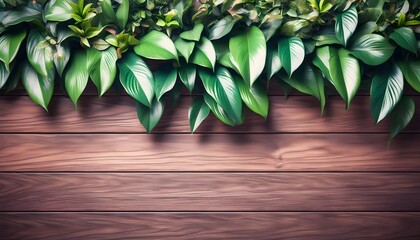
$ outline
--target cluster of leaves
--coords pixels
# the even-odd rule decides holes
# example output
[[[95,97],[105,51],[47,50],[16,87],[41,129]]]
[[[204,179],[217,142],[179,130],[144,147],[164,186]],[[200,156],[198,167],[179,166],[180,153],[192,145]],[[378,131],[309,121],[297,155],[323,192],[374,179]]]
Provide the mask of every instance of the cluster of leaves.
[[[371,95],[371,111],[375,121],[379,122],[387,116],[391,116],[391,138],[407,126],[414,114],[415,105],[411,97],[403,96],[404,86],[410,85],[415,91],[420,92],[420,62],[418,55],[420,44],[420,2],[415,0],[193,0],[101,0],[97,1],[81,0],[39,0],[35,1],[0,0],[0,88],[6,91],[12,90],[21,82],[34,102],[47,109],[55,86],[63,86],[75,106],[90,78],[97,87],[101,96],[113,86],[122,88],[137,101],[137,113],[140,121],[149,132],[155,127],[162,115],[166,100],[177,101],[183,84],[191,93],[193,98],[189,113],[191,130],[195,131],[210,112],[226,124],[234,126],[244,122],[243,105],[265,118],[268,114],[269,102],[267,94],[268,83],[271,78],[281,85],[287,93],[292,89],[314,96],[319,100],[323,112],[326,102],[326,95],[336,92],[344,99],[347,109],[359,88],[369,88]],[[158,68],[149,68],[152,62]]]

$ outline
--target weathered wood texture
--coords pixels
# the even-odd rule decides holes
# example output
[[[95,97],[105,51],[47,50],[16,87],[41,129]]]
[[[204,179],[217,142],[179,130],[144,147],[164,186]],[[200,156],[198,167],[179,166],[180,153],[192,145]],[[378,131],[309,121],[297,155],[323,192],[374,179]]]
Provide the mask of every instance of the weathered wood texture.
[[[411,239],[416,240],[420,238],[420,213],[348,213],[339,212],[335,213],[41,213],[0,213],[0,230],[4,240],[59,240],[82,239],[88,240],[151,239],[183,239],[190,240],[205,239],[209,240],[216,239],[270,240],[285,239],[311,239],[336,240],[359,239],[367,240],[374,239]]]

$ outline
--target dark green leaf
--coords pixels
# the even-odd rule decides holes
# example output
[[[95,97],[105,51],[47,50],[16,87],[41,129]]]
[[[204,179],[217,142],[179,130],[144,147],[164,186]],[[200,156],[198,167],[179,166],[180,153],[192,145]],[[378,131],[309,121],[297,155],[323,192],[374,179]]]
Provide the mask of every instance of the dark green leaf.
[[[31,30],[28,36],[26,48],[27,54],[28,59],[34,69],[45,78],[53,72],[55,71],[54,66],[54,56],[53,58],[54,53],[52,45],[36,30]]]
[[[29,22],[37,20],[41,21],[41,14],[42,8],[40,4],[31,4],[31,3],[26,6],[21,6],[13,10],[11,10],[4,13],[6,14],[4,17],[1,21],[1,24],[6,27],[12,26],[24,22]]]
[[[180,78],[183,83],[188,89],[190,92],[190,94],[193,90],[195,85],[196,73],[196,68],[194,65],[190,64],[182,64],[178,71],[178,74]]]
[[[210,111],[210,109],[203,99],[200,97],[201,98],[194,99],[189,109],[188,115],[190,124],[190,128],[192,133],[196,130],[205,119],[208,115]]]
[[[418,92],[420,92],[420,60],[409,59],[405,61],[399,61],[398,64],[407,82]]]
[[[22,71],[22,81],[23,85],[27,92],[30,98],[36,103],[42,106],[46,110],[48,111],[48,105],[51,99],[53,93],[54,87],[54,74],[46,76],[44,76],[36,72],[34,68],[28,63],[24,63]]]
[[[401,47],[415,54],[417,54],[417,42],[416,37],[412,29],[407,27],[401,27],[397,29],[396,29],[390,34],[389,38],[393,40]]]
[[[119,28],[122,29],[124,29],[126,25],[128,20],[130,3],[129,0],[122,0],[120,5],[118,9],[117,8],[116,16]]]
[[[56,50],[53,56],[54,63],[57,71],[60,77],[61,77],[68,62],[70,58],[71,53],[70,52],[70,47],[67,43],[63,43],[61,44],[57,44],[56,46]]]
[[[267,50],[266,70],[267,74],[267,78],[268,80],[272,78],[272,76],[278,72],[279,72],[282,67],[278,51],[278,46],[276,45],[274,46],[269,46]]]
[[[22,31],[18,32],[9,32],[1,35],[0,38],[0,59],[4,64],[8,72],[9,70],[10,72],[10,64],[16,56],[22,42],[26,35],[26,31]]]
[[[195,42],[191,41],[187,41],[182,39],[183,38],[178,38],[175,42],[175,46],[178,51],[185,59],[188,64],[189,58],[190,57],[193,51],[195,46]]]
[[[414,100],[410,97],[406,96],[403,96],[395,108],[391,115],[390,134],[390,140],[393,138],[407,126],[413,118],[415,110],[416,109]]]
[[[232,29],[235,24],[240,18],[233,18],[233,17],[229,15],[224,17],[218,21],[213,26],[209,31],[209,39],[212,40],[216,40],[221,38],[227,35]]]
[[[175,85],[177,77],[177,70],[173,67],[169,69],[164,69],[154,72],[154,84],[156,99],[159,101],[163,95],[164,94],[172,89]]]
[[[150,107],[144,105],[140,102],[137,102],[137,106],[136,108],[138,117],[141,123],[149,134],[152,131],[159,121],[163,113],[164,109],[164,104],[162,101],[158,101],[154,98],[150,105]]]
[[[292,76],[293,72],[301,65],[303,61],[305,56],[305,52],[304,45],[302,41],[299,37],[291,37],[289,38],[285,38],[281,39],[278,43],[278,47],[280,62],[281,66],[285,69],[289,76],[289,77]]]
[[[336,19],[335,28],[335,32],[338,39],[344,46],[346,46],[348,40],[356,29],[358,22],[358,15],[357,10],[355,5],[353,5],[348,9],[342,13],[337,14]]]
[[[71,15],[73,12],[73,10],[70,4],[71,3],[76,1],[70,0],[56,0],[52,5],[47,11],[45,15],[45,19],[49,21],[56,21],[61,22],[66,21],[72,18]]]
[[[217,102],[208,94],[204,93],[204,99],[207,105],[211,110],[216,117],[224,123],[228,125],[233,126],[238,125],[235,121],[231,119],[231,118],[221,106],[217,104]]]
[[[0,62],[0,89],[5,85],[9,77],[10,73],[6,68],[3,62]]]
[[[261,85],[257,83],[251,86],[251,87],[247,84],[239,76],[235,75],[236,85],[237,83],[239,91],[242,99],[246,106],[254,112],[260,115],[266,119],[268,115],[269,105],[269,101],[267,93],[266,88]]]

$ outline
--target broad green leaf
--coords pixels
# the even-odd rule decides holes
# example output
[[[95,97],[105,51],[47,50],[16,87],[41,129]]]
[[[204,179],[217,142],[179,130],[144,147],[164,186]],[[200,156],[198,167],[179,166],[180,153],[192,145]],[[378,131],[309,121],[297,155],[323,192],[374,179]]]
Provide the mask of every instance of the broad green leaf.
[[[173,59],[178,61],[178,57],[176,48],[173,42],[168,36],[161,32],[155,31],[157,30],[153,30],[147,34],[139,40],[140,44],[134,47],[135,53],[139,55],[150,59],[165,60],[169,60]]]
[[[291,37],[289,38],[285,38],[281,39],[278,43],[278,47],[279,55],[281,66],[285,69],[289,76],[289,77],[292,76],[293,72],[301,65],[303,61],[305,56],[305,52],[304,45],[302,41],[299,37]]]
[[[28,36],[26,48],[27,55],[28,59],[35,71],[42,75],[43,77],[47,77],[55,71],[54,66],[54,56],[53,58],[54,53],[53,48],[49,41],[36,30],[31,30]]]
[[[210,111],[210,109],[203,99],[200,97],[201,98],[194,99],[189,109],[188,115],[189,119],[191,132],[194,133],[196,130],[198,128],[208,115]]]
[[[198,71],[204,87],[206,91],[226,112],[234,122],[236,124],[242,123],[242,102],[238,87],[235,82],[232,76],[227,69],[223,67],[219,67],[214,73],[206,69],[201,69]]]
[[[414,100],[410,97],[406,96],[403,96],[393,111],[391,115],[390,134],[390,142],[392,138],[393,138],[404,129],[405,129],[412,119],[414,115],[415,109],[416,109]]]
[[[183,38],[178,38],[175,42],[175,46],[178,51],[185,59],[188,64],[188,62],[190,57],[193,51],[195,46],[195,42],[191,41],[187,41],[182,39]]]
[[[137,102],[137,115],[141,123],[145,128],[148,134],[152,131],[159,121],[160,120],[164,110],[164,104],[162,101],[158,101],[154,98],[150,105],[150,107],[144,105],[140,102]]]
[[[184,64],[179,68],[178,73],[179,77],[183,83],[191,93],[193,90],[195,85],[196,75],[196,68],[194,65],[190,64]]]
[[[266,57],[266,43],[265,38],[261,30],[254,26],[252,27],[242,33],[241,33],[230,38],[229,44],[229,48],[232,55],[233,59],[237,64],[240,74],[246,82],[250,86],[254,83],[261,73],[264,68]]]
[[[233,18],[233,17],[229,15],[224,17],[215,23],[209,31],[209,39],[212,40],[216,40],[221,38],[227,35],[232,29],[235,24],[240,18]]]
[[[54,74],[46,76],[40,74],[28,63],[24,63],[22,70],[22,77],[21,77],[23,85],[27,92],[30,98],[36,103],[42,106],[46,110],[48,111],[48,105],[51,99],[53,93],[54,87]]]
[[[42,8],[40,4],[33,4],[31,3],[25,6],[20,6],[12,10],[6,11],[4,11],[5,15],[1,20],[1,25],[5,26],[3,27],[8,27],[16,25],[23,22],[29,22],[38,20],[41,21],[41,14]]]
[[[269,101],[267,93],[265,88],[261,85],[257,83],[250,86],[245,83],[243,79],[236,75],[235,76],[235,81],[238,86],[239,91],[242,99],[246,106],[254,112],[260,115],[266,119],[268,115],[269,105]]]
[[[26,31],[22,31],[18,32],[8,32],[0,36],[0,59],[4,64],[6,68],[7,71],[10,71],[10,65],[13,60],[17,54],[21,44],[26,35]]]
[[[394,30],[389,36],[389,38],[393,40],[401,47],[415,54],[417,54],[417,44],[416,37],[412,29],[407,27],[401,27],[399,28]]]
[[[120,80],[122,85],[128,94],[147,107],[151,106],[154,93],[154,78],[152,73],[147,65],[142,58],[132,53],[128,53],[118,62],[118,66],[120,74]]]
[[[70,58],[71,53],[70,52],[70,48],[69,44],[65,43],[61,43],[63,44],[57,44],[56,46],[56,50],[53,55],[53,58],[56,69],[60,77],[61,77],[68,62]]]
[[[163,95],[164,94],[172,89],[175,85],[177,77],[177,71],[176,69],[172,67],[171,69],[164,69],[154,72],[154,84],[156,99],[159,101]]]
[[[208,68],[214,70],[216,59],[216,53],[213,45],[211,41],[204,37],[202,37],[202,39],[198,43],[196,48],[192,56],[191,62],[200,66]]]
[[[278,51],[278,46],[276,45],[274,46],[269,46],[267,50],[266,69],[267,74],[267,78],[268,80],[272,78],[272,76],[278,72],[279,72],[282,67]]]
[[[229,52],[227,52],[221,56],[218,60],[218,63],[225,67],[235,70],[239,75],[240,73],[238,65],[233,58],[232,54]]]
[[[399,61],[397,62],[402,72],[404,77],[409,84],[418,92],[420,92],[420,60],[417,60],[410,59],[403,61]]]
[[[0,89],[5,85],[9,77],[10,73],[6,68],[3,62],[0,62]]]
[[[394,51],[394,47],[383,37],[377,34],[369,34],[361,37],[355,40],[350,48],[353,55],[354,55],[366,64],[371,65],[375,65],[373,66],[379,65],[387,61],[392,55]]]
[[[204,28],[204,25],[201,23],[195,23],[194,28],[191,30],[183,32],[179,35],[180,37],[181,38],[185,40],[196,41],[196,42],[200,41],[200,39],[202,32]]]
[[[235,123],[235,120],[231,119],[231,118],[223,108],[219,105],[217,103],[209,94],[204,93],[204,99],[207,105],[211,110],[213,113],[219,120],[228,125],[233,126],[240,124],[241,123]]]
[[[116,16],[117,22],[120,29],[124,29],[127,23],[128,18],[129,14],[130,1],[128,0],[122,0],[120,5],[118,9],[117,8]]]
[[[352,5],[351,7],[344,12],[336,15],[335,32],[338,39],[344,46],[346,46],[348,40],[356,29],[358,22],[358,15],[357,10],[355,5]]]
[[[92,80],[98,89],[100,97],[112,86],[116,76],[117,70],[116,62],[118,58],[116,49],[114,47],[110,47],[107,49],[102,51],[92,48],[87,49],[87,54],[89,74]]]
[[[72,55],[70,63],[68,68],[65,74],[65,87],[69,96],[73,102],[77,109],[77,102],[82,93],[86,87],[89,77],[89,73],[87,63],[87,55],[85,50],[80,50]]]
[[[332,83],[331,70],[329,61],[331,57],[331,48],[333,47],[325,46],[324,47],[320,47],[316,49],[316,51],[315,55],[313,59],[313,64],[318,67],[327,79]]]
[[[321,105],[321,111],[323,112],[325,105],[326,99],[325,95],[325,91],[324,80],[319,70],[315,69],[309,64],[306,64],[299,68],[296,72],[291,78],[286,78],[288,77],[283,78],[284,81],[295,89],[303,93],[311,95],[315,97],[320,101]]]
[[[370,106],[371,112],[374,118],[376,123],[380,122],[384,118],[391,112],[396,105],[400,99],[402,95],[404,82],[402,73],[400,69],[395,63],[390,66],[386,65],[378,70],[373,79],[370,92],[371,98]]]
[[[73,12],[73,10],[70,4],[71,3],[76,1],[70,0],[56,0],[52,5],[47,11],[45,15],[45,19],[48,21],[56,21],[61,22],[66,21],[72,18],[71,15]]]

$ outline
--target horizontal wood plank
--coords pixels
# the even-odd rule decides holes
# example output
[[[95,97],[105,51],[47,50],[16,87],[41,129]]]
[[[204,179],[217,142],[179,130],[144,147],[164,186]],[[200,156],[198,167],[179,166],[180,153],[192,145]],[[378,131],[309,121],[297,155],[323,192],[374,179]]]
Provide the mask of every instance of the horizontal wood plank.
[[[342,240],[347,239],[382,239],[420,239],[420,213],[323,213],[318,213],[0,213],[0,238],[4,240],[47,240],[59,240],[82,239],[86,240],[153,239],[208,239],[247,239],[251,240],[306,239]]]
[[[70,174],[66,173],[54,174],[49,173],[35,174],[10,173],[0,175],[0,211],[420,211],[420,173],[348,173],[344,174],[330,173],[219,173],[184,173],[180,174],[166,173],[142,173]]]
[[[194,134],[171,134],[153,135],[131,134],[0,134],[0,171],[5,172],[30,171],[191,171],[420,171],[420,149],[418,145],[420,134],[401,134],[393,141],[387,150],[387,143],[388,135],[384,134],[228,134],[210,134],[206,135]]]
[[[0,97],[0,108],[2,112],[0,116],[0,132],[40,132],[44,133],[53,132],[128,132],[145,133],[144,129],[140,124],[136,113],[134,101],[129,97],[108,96],[100,99],[92,96],[83,96],[79,101],[78,112],[69,99],[63,96],[58,96],[53,99],[48,113],[25,96],[18,97]],[[268,133],[283,132],[388,132],[388,120],[375,125],[369,110],[369,98],[360,96],[355,98],[350,109],[346,111],[343,101],[338,97],[330,97],[325,112],[321,117],[319,104],[315,98],[308,96],[293,96],[288,99],[281,97],[271,97],[271,111],[267,120],[247,110],[245,124],[235,127],[225,126],[212,115],[204,121],[197,133],[235,132],[248,133],[264,132]],[[169,105],[157,128],[152,132],[161,133],[190,132],[188,117],[188,110],[191,101],[191,97],[182,97],[179,104],[173,110]],[[420,114],[416,114],[406,132],[420,132]],[[415,98],[420,110],[420,96]]]

